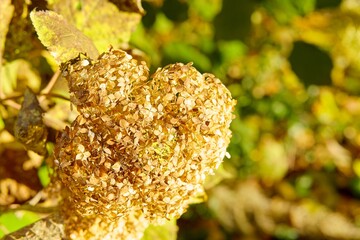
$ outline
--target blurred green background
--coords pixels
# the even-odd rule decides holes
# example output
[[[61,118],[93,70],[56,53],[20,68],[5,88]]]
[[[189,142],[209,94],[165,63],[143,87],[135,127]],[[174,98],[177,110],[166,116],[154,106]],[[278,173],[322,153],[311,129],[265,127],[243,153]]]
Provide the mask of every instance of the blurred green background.
[[[303,239],[360,239],[360,60],[360,1],[356,0],[159,0],[141,2],[146,12],[130,39],[130,46],[140,50],[150,64],[153,72],[159,67],[176,62],[191,62],[202,72],[213,72],[229,88],[237,102],[232,128],[233,136],[228,151],[232,158],[226,159],[215,175],[209,178],[206,186],[208,202],[192,205],[177,223],[179,228],[177,237],[181,240],[270,239],[288,240]],[[40,77],[51,75],[51,61],[44,57],[31,65],[37,67]],[[0,218],[0,235],[12,230],[10,223],[13,216],[2,214]],[[6,55],[6,47],[4,57],[10,63],[20,58],[25,49],[17,51],[19,56]],[[42,182],[48,182],[44,168],[38,174]],[[0,120],[0,128],[6,130],[5,120]],[[3,159],[7,148],[2,147],[0,152]],[[38,219],[30,214],[22,219]]]
[[[226,159],[222,167],[208,183],[208,202],[194,206],[177,222],[180,227],[177,239],[360,239],[360,179],[360,97],[360,68],[358,56],[360,52],[360,2],[348,0],[257,0],[164,0],[142,2],[146,12],[130,43],[146,53],[151,60],[152,69],[174,62],[192,62],[200,71],[213,73],[226,84],[237,101],[236,118],[232,124],[233,137],[229,149],[231,159]]]

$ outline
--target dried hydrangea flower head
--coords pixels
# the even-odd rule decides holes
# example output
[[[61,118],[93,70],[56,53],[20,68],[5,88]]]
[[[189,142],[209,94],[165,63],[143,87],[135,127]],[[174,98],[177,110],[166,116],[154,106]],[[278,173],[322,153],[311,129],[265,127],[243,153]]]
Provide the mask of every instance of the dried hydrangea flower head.
[[[112,49],[108,52],[103,54],[95,61],[81,57],[66,65],[64,72],[69,83],[72,101],[76,106],[80,114],[70,127],[66,129],[60,138],[55,150],[57,162],[56,173],[63,186],[64,202],[62,208],[67,217],[66,228],[69,235],[75,239],[139,239],[146,226],[152,222],[158,223],[166,219],[177,218],[185,211],[192,197],[203,191],[202,186],[206,176],[219,166],[226,153],[226,148],[229,143],[231,135],[229,128],[235,103],[229,92],[219,79],[210,74],[201,74],[190,64],[173,64],[159,70],[149,79],[149,69],[144,62],[139,62],[123,51]]]

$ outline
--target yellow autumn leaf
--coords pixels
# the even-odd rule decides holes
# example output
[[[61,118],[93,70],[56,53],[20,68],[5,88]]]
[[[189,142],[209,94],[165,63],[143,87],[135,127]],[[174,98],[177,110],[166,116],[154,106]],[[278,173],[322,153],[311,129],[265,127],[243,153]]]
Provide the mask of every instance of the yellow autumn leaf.
[[[93,44],[91,40],[87,37],[79,30],[60,15],[52,11],[33,11],[29,14],[41,42],[47,47],[54,58],[60,63],[67,61],[79,55],[79,53],[86,53],[89,57],[94,58],[98,57],[98,52],[96,48]]]

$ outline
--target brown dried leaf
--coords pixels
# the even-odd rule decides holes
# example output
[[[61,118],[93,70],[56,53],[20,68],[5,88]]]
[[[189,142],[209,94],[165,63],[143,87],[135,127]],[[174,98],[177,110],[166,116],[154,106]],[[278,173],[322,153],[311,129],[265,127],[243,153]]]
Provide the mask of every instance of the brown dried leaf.
[[[31,150],[41,155],[46,155],[46,147],[47,129],[42,119],[42,114],[43,112],[35,95],[30,89],[26,89],[24,95],[24,100],[14,127],[15,138],[25,146],[29,150]]]

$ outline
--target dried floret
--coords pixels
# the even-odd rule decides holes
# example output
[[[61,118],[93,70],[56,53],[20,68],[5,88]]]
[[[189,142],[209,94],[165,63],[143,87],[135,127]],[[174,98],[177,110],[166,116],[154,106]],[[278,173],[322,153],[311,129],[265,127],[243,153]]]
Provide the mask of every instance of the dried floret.
[[[103,54],[95,61],[83,57],[69,63],[63,68],[70,87],[72,101],[76,106],[80,114],[70,127],[64,131],[55,150],[55,155],[59,164],[56,169],[57,176],[64,186],[64,202],[62,208],[65,215],[69,215],[66,225],[67,232],[73,238],[114,239],[139,238],[148,223],[158,223],[171,218],[177,218],[185,212],[191,198],[203,191],[202,185],[207,175],[212,173],[224,159],[231,135],[229,128],[235,103],[226,87],[213,75],[200,73],[190,64],[177,63],[157,70],[149,80],[149,70],[144,62],[139,62],[123,51],[113,49]],[[96,227],[102,229],[93,231]]]

